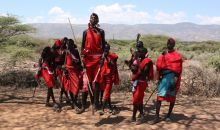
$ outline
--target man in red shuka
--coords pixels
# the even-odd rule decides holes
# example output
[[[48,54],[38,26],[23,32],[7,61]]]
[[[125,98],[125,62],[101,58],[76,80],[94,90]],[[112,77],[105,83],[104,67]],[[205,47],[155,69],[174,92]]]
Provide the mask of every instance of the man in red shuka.
[[[85,67],[89,79],[89,83],[92,87],[93,86],[94,97],[91,96],[91,92],[89,91],[90,92],[90,96],[92,100],[92,104],[95,105],[95,109],[98,109],[99,105],[99,101],[100,85],[98,81],[100,79],[100,75],[98,76],[96,81],[94,81],[98,71],[102,57],[103,52],[105,43],[105,34],[104,30],[100,29],[98,26],[99,19],[97,14],[96,13],[92,13],[90,17],[90,22],[88,25],[88,29],[83,32],[82,46],[81,50],[81,54],[83,58],[84,67]],[[86,97],[88,93],[83,93],[83,96]]]
[[[54,96],[53,90],[54,80],[54,59],[53,54],[50,47],[49,46],[44,48],[41,54],[41,58],[39,60],[39,67],[38,72],[35,77],[38,81],[40,77],[43,77],[48,88],[46,101],[46,105],[44,106],[52,106],[49,103],[50,98],[51,96],[54,104],[56,103]]]
[[[102,66],[100,76],[101,74],[101,88],[104,92],[103,99],[103,103],[102,112],[99,114],[104,114],[104,110],[107,104],[109,105],[110,112],[114,112],[113,111],[111,103],[111,91],[113,83],[116,85],[120,84],[119,83],[119,76],[117,66],[117,61],[118,57],[115,53],[111,52],[109,52],[110,48],[110,46],[107,42],[107,44],[105,44],[104,55],[103,65]]]
[[[65,43],[68,39],[65,37],[66,38],[62,39],[62,43],[59,39],[55,41],[54,46],[53,44],[52,48],[54,55],[54,59],[56,76],[60,84],[60,95],[59,100],[61,104],[63,101],[63,93],[65,94],[67,101],[67,103],[70,103],[69,96],[68,98],[68,93],[64,90],[63,83],[63,74],[62,65],[64,65],[65,59],[65,55],[62,53],[64,48],[63,48]]]
[[[75,45],[73,40],[71,39],[69,39],[67,43],[67,48],[65,52],[65,62],[66,60],[64,67],[65,65],[65,76],[63,78],[64,82],[64,86],[65,90],[69,92],[72,102],[72,106],[73,108],[78,108],[77,99],[78,94],[79,90],[79,77],[82,70],[81,63],[78,50],[77,51],[77,46]],[[77,109],[75,110],[79,111]]]
[[[157,75],[158,85],[157,99],[156,108],[156,117],[153,123],[157,123],[160,121],[159,116],[159,115],[161,104],[162,101],[166,101],[170,102],[168,113],[165,117],[164,119],[166,120],[170,120],[170,116],[174,106],[175,105],[176,95],[180,87],[181,76],[182,70],[182,62],[183,62],[181,54],[174,50],[175,45],[175,41],[173,38],[169,38],[167,42],[167,51],[160,55],[159,56],[156,62]]]
[[[132,78],[133,84],[132,88],[133,100],[133,114],[131,120],[133,122],[137,121],[136,120],[136,114],[139,109],[141,119],[136,123],[139,124],[144,122],[144,120],[143,103],[144,93],[148,85],[147,81],[152,80],[153,80],[153,63],[151,59],[149,58],[148,57],[147,53],[148,53],[146,48],[142,49],[144,47],[139,48],[137,45],[137,49],[141,49],[140,50],[136,52],[135,57],[137,57],[136,62],[138,63],[135,63],[137,67],[131,67],[131,69],[138,69],[136,70],[132,70],[133,74]],[[139,44],[140,40],[137,44]]]

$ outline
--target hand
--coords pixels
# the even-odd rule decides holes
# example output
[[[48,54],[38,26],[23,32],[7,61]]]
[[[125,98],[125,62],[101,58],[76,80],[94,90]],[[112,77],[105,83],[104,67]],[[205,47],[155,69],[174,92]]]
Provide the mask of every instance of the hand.
[[[160,81],[158,80],[156,80],[156,85],[157,87],[160,83]]]

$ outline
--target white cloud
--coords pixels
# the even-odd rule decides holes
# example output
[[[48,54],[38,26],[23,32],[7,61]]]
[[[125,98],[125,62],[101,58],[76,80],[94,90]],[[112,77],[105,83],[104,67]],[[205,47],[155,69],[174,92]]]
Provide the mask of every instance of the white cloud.
[[[68,23],[68,17],[71,21],[71,22],[75,24],[75,23],[79,24],[86,23],[88,20],[86,22],[85,18],[77,18],[73,16],[70,12],[65,11],[61,8],[57,6],[55,6],[49,10],[46,16],[40,16],[30,17],[26,19],[25,23]]]
[[[203,16],[198,14],[197,16],[196,14],[196,18],[198,18],[200,22],[198,23],[203,24],[220,24],[220,16],[212,16],[214,17],[208,16]]]
[[[133,24],[148,23],[150,19],[150,14],[149,16],[148,12],[140,11],[136,11],[135,8],[137,6],[129,4],[127,5],[121,5],[117,3],[114,4],[110,5],[99,5],[91,9],[91,12],[94,12],[98,14],[100,19],[100,22],[103,23],[110,23],[117,24],[115,23],[128,24]]]
[[[176,12],[171,14],[160,11],[156,12],[156,13],[154,17],[154,21],[155,19],[156,23],[163,24],[172,24],[176,23],[183,22],[185,21],[186,15],[183,11]]]
[[[67,12],[66,12],[61,8],[56,6],[52,8],[51,8],[48,13],[49,17],[48,22],[53,23],[66,23],[68,22],[68,18],[70,18],[72,22],[73,21],[75,23],[77,21],[76,18],[71,15],[71,13]]]
[[[100,19],[100,23],[122,24],[137,24],[150,23],[171,24],[180,22],[184,22],[186,15],[185,13],[181,11],[172,13],[171,14],[162,12],[163,11],[156,11],[152,13],[151,14],[146,11],[141,11],[137,10],[135,5],[129,4],[122,5],[117,3],[113,3],[115,4],[107,5],[99,5],[90,9],[89,13],[90,13],[94,12],[98,14]],[[68,18],[70,18],[71,22],[75,24],[85,24],[90,21],[89,20],[89,16],[85,16],[77,17],[67,11],[62,9],[61,7],[55,6],[48,10],[48,13],[44,16],[37,16],[30,18],[26,18],[26,23],[44,23],[42,22],[49,23],[68,23]]]
[[[54,6],[56,7],[51,8],[48,13],[49,14],[64,14],[65,13],[60,7]]]

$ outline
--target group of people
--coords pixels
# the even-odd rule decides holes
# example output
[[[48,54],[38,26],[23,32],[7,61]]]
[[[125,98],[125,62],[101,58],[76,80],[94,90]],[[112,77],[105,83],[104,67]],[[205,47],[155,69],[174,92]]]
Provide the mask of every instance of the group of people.
[[[114,112],[111,102],[111,92],[113,84],[118,85],[119,83],[119,78],[117,66],[118,55],[110,51],[110,45],[105,40],[105,34],[104,30],[100,29],[98,24],[99,20],[97,13],[91,13],[90,20],[88,27],[83,33],[81,49],[80,54],[76,45],[72,39],[64,38],[61,40],[56,40],[52,47],[45,47],[42,52],[41,57],[39,60],[39,68],[36,77],[38,80],[42,76],[48,88],[48,91],[46,101],[46,106],[50,106],[49,101],[51,96],[54,104],[56,104],[53,92],[54,81],[58,80],[61,88],[59,102],[63,103],[63,94],[65,94],[68,103],[71,103],[72,107],[76,109],[76,113],[80,114],[85,111],[88,94],[93,110],[101,109],[100,114],[104,114],[107,105],[110,113]],[[160,120],[159,114],[162,101],[167,100],[170,104],[169,110],[165,119],[169,120],[173,108],[175,103],[176,95],[179,90],[182,70],[182,59],[181,54],[174,50],[175,42],[174,38],[169,38],[167,42],[167,51],[162,53],[158,58],[156,62],[156,79],[158,88],[157,89],[156,117],[153,123],[158,123]],[[144,97],[144,93],[148,85],[148,80],[154,80],[154,69],[152,60],[148,56],[148,51],[144,46],[142,41],[137,41],[136,50],[131,52],[131,59],[126,62],[132,72],[132,84],[133,106],[133,113],[130,121],[140,123],[144,122],[143,101]],[[80,88],[82,93],[82,99],[80,107],[77,99]],[[140,113],[140,119],[136,121],[136,114],[138,110]]]
[[[81,113],[85,111],[87,100],[88,94],[90,97],[90,101],[92,105],[94,110],[102,108],[103,113],[108,104],[109,112],[113,112],[111,101],[111,90],[113,84],[119,84],[119,79],[117,67],[117,62],[118,56],[114,53],[110,51],[110,46],[105,40],[105,35],[104,30],[98,28],[98,14],[93,13],[90,18],[90,22],[88,25],[88,29],[83,32],[82,46],[80,55],[76,45],[72,39],[64,38],[61,40],[56,40],[53,46],[51,47],[48,46],[43,49],[41,56],[39,60],[39,68],[35,79],[39,79],[41,76],[45,80],[48,90],[46,102],[46,106],[50,106],[49,101],[51,96],[54,104],[57,104],[55,100],[52,87],[53,88],[55,80],[59,81],[61,87],[59,102],[62,103],[63,101],[63,94],[65,94],[67,101],[67,103],[71,103],[72,107],[76,109],[77,113]],[[80,88],[82,91],[82,96],[81,107],[80,109],[77,100]]]

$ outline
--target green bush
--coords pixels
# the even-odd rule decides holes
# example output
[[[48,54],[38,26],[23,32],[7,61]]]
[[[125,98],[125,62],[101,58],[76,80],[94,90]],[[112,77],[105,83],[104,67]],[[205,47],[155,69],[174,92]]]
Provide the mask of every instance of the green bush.
[[[208,64],[215,68],[217,71],[220,71],[220,55],[215,55],[217,56],[213,56],[213,57],[209,59]]]
[[[151,50],[162,52],[166,46],[166,43],[168,38],[167,36],[155,35],[146,35],[142,36],[140,40],[143,41],[145,47]],[[134,43],[133,47],[135,45]]]
[[[12,55],[13,60],[14,59],[31,59],[32,57],[32,51],[22,50],[17,51],[14,55]]]

